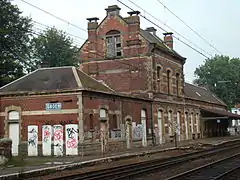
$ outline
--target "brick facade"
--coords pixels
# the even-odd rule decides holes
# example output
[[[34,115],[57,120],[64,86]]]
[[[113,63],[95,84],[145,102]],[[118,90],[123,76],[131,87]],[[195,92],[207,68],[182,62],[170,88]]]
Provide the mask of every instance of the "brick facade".
[[[38,141],[41,145],[42,125],[71,124],[78,124],[79,136],[79,142],[85,144],[90,143],[90,150],[94,144],[104,140],[109,144],[116,142],[129,148],[135,143],[145,146],[149,144],[148,139],[153,143],[162,143],[171,141],[171,136],[178,132],[178,140],[183,140],[203,137],[203,122],[200,122],[201,108],[226,109],[226,105],[219,100],[209,91],[198,87],[187,85],[184,81],[183,67],[186,59],[182,57],[173,50],[172,33],[165,34],[165,42],[156,36],[156,31],[153,27],[145,30],[140,29],[139,11],[130,12],[128,17],[124,18],[119,14],[120,8],[116,6],[110,6],[106,9],[107,15],[100,24],[97,18],[88,18],[88,38],[80,49],[81,63],[80,68],[83,72],[73,67],[41,69],[33,76],[28,78],[41,77],[48,73],[48,77],[53,76],[52,81],[46,82],[54,85],[46,87],[62,86],[64,89],[45,89],[45,82],[38,80],[37,87],[33,87],[34,92],[25,89],[21,91],[17,83],[4,87],[0,102],[0,137],[8,137],[8,127],[11,122],[8,118],[9,112],[16,111],[20,113],[19,123],[20,131],[20,143],[25,143],[24,150],[26,152],[27,134],[27,125],[37,125],[39,134]],[[45,109],[46,103],[58,103],[62,103],[61,109],[50,111]],[[146,129],[142,128],[140,134],[137,129],[143,127],[146,119]],[[56,80],[55,73],[63,76]],[[61,81],[69,77],[68,81]],[[11,95],[8,91],[14,91]],[[60,81],[60,84],[53,84]]]

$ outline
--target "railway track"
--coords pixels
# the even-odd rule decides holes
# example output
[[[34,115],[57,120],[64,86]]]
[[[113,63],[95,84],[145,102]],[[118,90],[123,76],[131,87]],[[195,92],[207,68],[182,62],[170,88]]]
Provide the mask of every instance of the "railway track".
[[[140,175],[152,172],[163,169],[169,168],[174,165],[178,165],[197,159],[204,157],[208,157],[217,153],[220,153],[225,151],[229,151],[233,149],[238,148],[240,147],[240,142],[233,142],[225,145],[223,145],[218,148],[213,148],[209,150],[204,150],[192,153],[186,154],[176,157],[174,157],[163,160],[156,159],[149,161],[120,166],[102,170],[94,171],[83,173],[69,175],[60,177],[52,178],[50,179],[59,180],[65,179],[78,180],[96,180],[100,179],[109,180],[113,180],[128,179],[133,178]]]
[[[231,173],[240,167],[240,153],[238,153],[226,158],[221,159],[217,161],[201,166],[193,169],[174,176],[166,179],[167,180],[204,180],[209,179],[214,180],[218,180],[222,179],[227,175]]]

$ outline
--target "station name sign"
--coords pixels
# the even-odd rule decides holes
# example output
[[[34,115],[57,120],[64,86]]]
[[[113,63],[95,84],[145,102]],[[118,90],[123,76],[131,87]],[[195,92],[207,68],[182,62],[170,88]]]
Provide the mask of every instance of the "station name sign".
[[[45,107],[46,105],[46,110],[61,110],[62,108],[62,104],[60,103],[46,103]]]

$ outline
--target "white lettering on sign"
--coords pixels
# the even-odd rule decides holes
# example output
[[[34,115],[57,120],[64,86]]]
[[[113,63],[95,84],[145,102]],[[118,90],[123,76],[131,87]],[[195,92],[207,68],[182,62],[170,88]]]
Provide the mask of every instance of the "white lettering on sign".
[[[46,110],[60,110],[62,108],[62,104],[60,103],[46,103]]]

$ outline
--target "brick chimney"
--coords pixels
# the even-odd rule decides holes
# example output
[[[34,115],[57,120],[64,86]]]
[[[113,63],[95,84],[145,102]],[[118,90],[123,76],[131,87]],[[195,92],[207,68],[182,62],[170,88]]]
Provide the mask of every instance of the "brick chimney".
[[[166,32],[168,33],[163,33],[164,37],[164,42],[169,48],[173,49],[173,36],[172,38],[173,33],[171,32]]]
[[[99,18],[95,17],[91,18],[87,18],[88,22],[88,39],[89,43],[88,47],[88,51],[96,51],[97,49],[97,35],[96,31],[98,26],[98,22]],[[87,53],[91,56],[88,57],[91,58],[98,56],[96,54],[92,53]]]
[[[105,9],[107,13],[107,16],[112,16],[119,15],[120,10],[122,9],[120,8],[116,5],[110,5],[112,6],[107,6],[109,7]]]
[[[96,29],[98,26],[98,22],[96,22],[100,19],[96,17],[92,17],[94,18],[87,18],[88,22],[88,30]]]
[[[156,36],[156,31],[158,30],[153,27],[149,27],[144,30],[147,31],[152,34]]]
[[[140,12],[138,11],[130,11],[132,12],[128,12],[129,16],[125,18],[124,18],[127,22],[128,24],[129,38],[130,42],[132,40],[137,40],[139,36],[138,36],[140,32],[140,18],[139,16]]]

